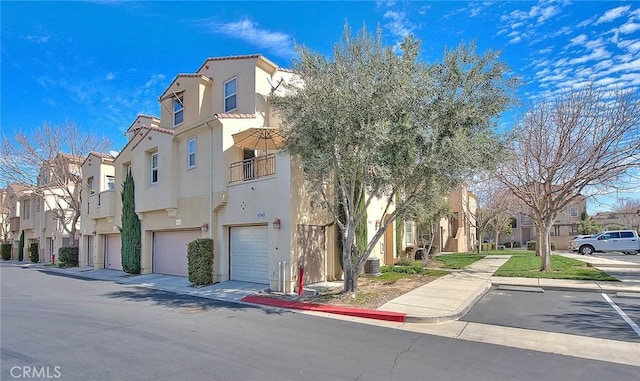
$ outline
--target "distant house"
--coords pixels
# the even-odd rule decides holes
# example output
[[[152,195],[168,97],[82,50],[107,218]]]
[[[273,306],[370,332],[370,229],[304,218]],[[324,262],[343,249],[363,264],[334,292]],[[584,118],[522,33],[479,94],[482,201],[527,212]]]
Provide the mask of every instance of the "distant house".
[[[640,231],[640,211],[630,211],[608,212],[609,211],[599,212],[591,218],[602,226],[603,230],[630,229]]]
[[[580,196],[557,215],[552,226],[551,235],[551,241],[554,242],[558,249],[567,249],[570,240],[576,235],[578,235],[578,224],[580,223],[582,214],[587,208],[586,201],[586,197]],[[508,244],[512,242],[518,242],[524,247],[528,241],[537,240],[537,232],[530,211],[525,208],[518,208],[515,204],[512,210],[516,210],[511,220],[511,234],[501,234],[499,244]]]

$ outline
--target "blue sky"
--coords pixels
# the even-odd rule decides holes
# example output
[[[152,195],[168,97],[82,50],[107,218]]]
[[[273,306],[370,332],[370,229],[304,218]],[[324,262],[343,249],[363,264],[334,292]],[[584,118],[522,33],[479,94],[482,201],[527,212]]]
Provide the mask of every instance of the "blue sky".
[[[1,128],[3,134],[30,130],[45,123],[57,125],[72,121],[82,128],[112,138],[114,151],[125,145],[124,131],[139,114],[159,115],[158,97],[177,74],[194,72],[207,57],[261,53],[282,67],[291,67],[295,42],[330,56],[333,44],[341,38],[346,20],[355,31],[365,24],[371,31],[380,24],[387,44],[396,44],[409,33],[423,41],[422,60],[441,60],[445,48],[475,39],[480,52],[489,48],[502,51],[502,58],[524,82],[518,93],[524,105],[568,87],[593,81],[603,86],[619,86],[637,91],[640,87],[640,1],[490,1],[476,2],[454,1],[338,1],[316,2],[303,1],[255,2],[244,1],[144,2],[113,1],[61,2],[2,2],[0,6],[1,20]],[[501,128],[509,128],[517,111],[503,117]]]

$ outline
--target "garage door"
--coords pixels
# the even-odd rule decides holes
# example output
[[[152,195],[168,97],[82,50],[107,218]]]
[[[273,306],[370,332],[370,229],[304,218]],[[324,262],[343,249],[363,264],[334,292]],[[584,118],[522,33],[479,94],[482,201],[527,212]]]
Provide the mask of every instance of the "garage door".
[[[121,253],[121,235],[107,235],[105,241],[105,268],[109,269],[122,270]]]
[[[156,273],[181,276],[188,276],[187,246],[189,242],[202,237],[201,230],[186,230],[183,231],[154,232],[153,245],[154,271]]]
[[[230,240],[231,280],[268,284],[269,280],[267,233],[267,226],[253,226],[251,227],[234,227],[230,228]]]
[[[93,266],[94,264],[94,257],[93,259],[94,253],[93,246],[94,238],[92,235],[88,235],[90,236],[87,236],[87,251],[86,249],[87,255],[87,265],[89,266]]]

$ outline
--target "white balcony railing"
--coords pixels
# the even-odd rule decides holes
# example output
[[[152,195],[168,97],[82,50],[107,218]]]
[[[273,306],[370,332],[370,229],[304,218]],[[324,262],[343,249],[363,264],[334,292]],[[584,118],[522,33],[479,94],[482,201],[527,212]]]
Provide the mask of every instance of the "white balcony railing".
[[[91,195],[89,199],[89,217],[94,219],[97,218],[102,218],[111,217],[115,216],[115,200],[116,194],[115,190],[108,190],[102,192],[96,193]]]

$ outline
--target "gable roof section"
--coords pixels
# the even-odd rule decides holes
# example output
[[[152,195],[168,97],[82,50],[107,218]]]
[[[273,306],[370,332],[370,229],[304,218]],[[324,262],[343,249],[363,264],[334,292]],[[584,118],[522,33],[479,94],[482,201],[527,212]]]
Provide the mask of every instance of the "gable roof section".
[[[179,94],[185,90],[176,91],[176,92],[170,91],[174,84],[178,83],[177,81],[181,78],[199,78],[207,82],[213,81],[213,79],[207,75],[195,73],[189,74],[182,73],[184,74],[178,74],[169,85],[163,92],[158,99],[159,102],[161,102],[172,97],[175,94]]]

